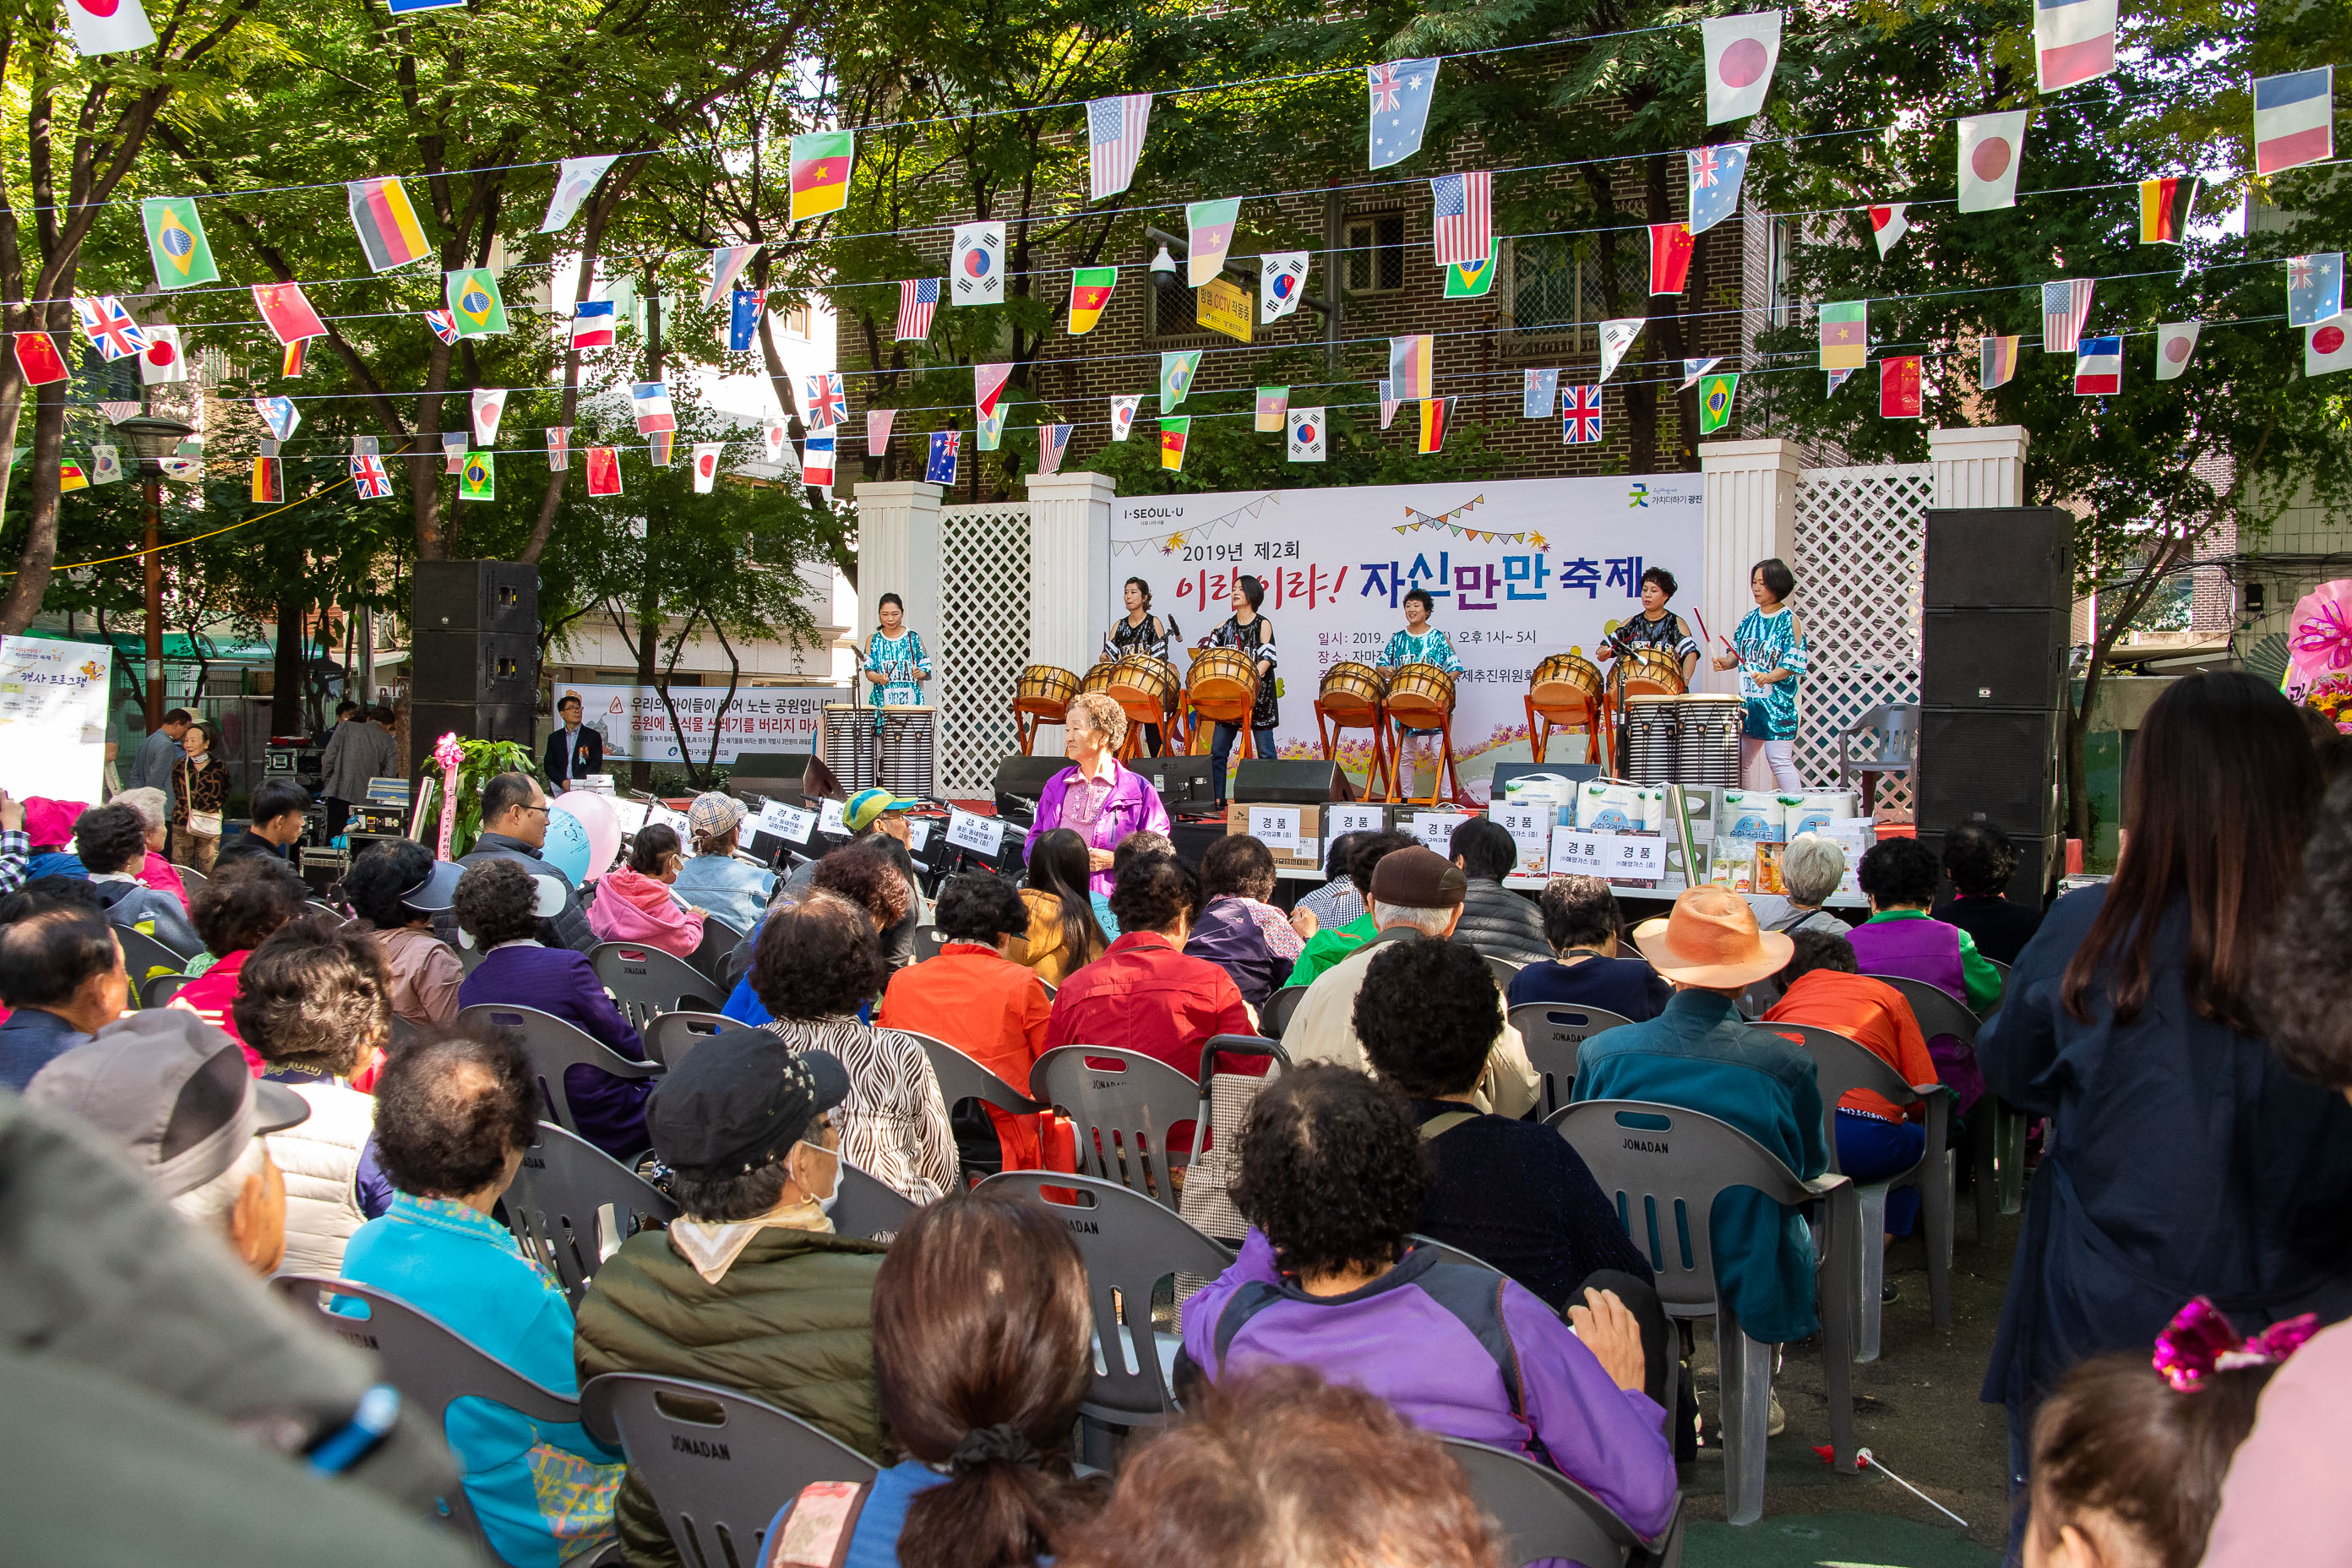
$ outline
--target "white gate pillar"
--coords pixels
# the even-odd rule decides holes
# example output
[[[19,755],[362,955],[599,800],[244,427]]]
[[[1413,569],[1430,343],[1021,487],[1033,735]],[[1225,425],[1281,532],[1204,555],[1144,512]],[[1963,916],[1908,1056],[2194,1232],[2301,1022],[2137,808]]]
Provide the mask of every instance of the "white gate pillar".
[[[1727,640],[1754,603],[1748,584],[1754,563],[1773,556],[1794,564],[1796,490],[1801,463],[1798,445],[1783,438],[1706,441],[1699,446],[1705,500],[1703,545],[1704,582],[1696,604],[1713,638]],[[1698,687],[1708,691],[1738,693],[1738,673],[1714,671],[1710,660],[1723,651],[1720,640],[1706,645],[1698,673]]]
[[[907,625],[918,630],[935,660],[940,656],[940,509],[943,487],[920,481],[860,481],[855,491],[858,536],[858,610],[856,628],[858,664],[864,665],[866,640],[877,627],[878,598],[886,592],[897,593],[904,606]],[[860,678],[854,700],[862,700],[866,687]]]
[[[2018,426],[1932,429],[1928,434],[1930,458],[1934,470],[1934,507],[1940,509],[2015,507],[2024,505],[2022,467],[2030,437],[2027,428]]]
[[[1099,472],[1079,471],[1029,477],[1031,630],[1028,659],[1082,674],[1095,663],[1112,618],[1109,555],[1110,505],[1117,496],[1115,479]]]

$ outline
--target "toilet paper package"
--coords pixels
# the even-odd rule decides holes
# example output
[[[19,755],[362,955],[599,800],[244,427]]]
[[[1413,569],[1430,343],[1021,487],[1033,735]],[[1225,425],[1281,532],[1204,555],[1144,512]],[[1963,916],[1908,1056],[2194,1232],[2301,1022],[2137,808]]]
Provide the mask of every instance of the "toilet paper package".
[[[1654,829],[1654,822],[1645,821],[1644,811],[1659,809],[1654,802],[1643,800],[1648,792],[1636,785],[1595,780],[1584,784],[1577,793],[1575,827],[1587,830],[1622,833]]]
[[[1759,842],[1777,842],[1784,840],[1785,813],[1781,796],[1770,792],[1724,790],[1722,809],[1717,823],[1717,838]]]
[[[1784,815],[1784,838],[1792,839],[1806,832],[1823,832],[1831,822],[1853,817],[1855,814],[1858,797],[1853,791],[1837,791],[1780,796]]]

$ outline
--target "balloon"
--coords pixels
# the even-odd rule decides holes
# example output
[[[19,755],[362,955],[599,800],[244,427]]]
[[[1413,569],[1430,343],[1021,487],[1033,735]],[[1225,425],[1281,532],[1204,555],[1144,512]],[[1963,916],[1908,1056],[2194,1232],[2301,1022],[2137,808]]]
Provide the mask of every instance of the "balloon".
[[[592,844],[588,829],[577,816],[560,806],[550,810],[546,835],[541,851],[542,861],[561,872],[575,885],[581,882],[591,860]]]
[[[569,789],[553,799],[552,806],[570,812],[587,831],[590,851],[585,873],[574,879],[575,884],[598,879],[617,861],[621,847],[622,829],[610,796],[598,792]]]

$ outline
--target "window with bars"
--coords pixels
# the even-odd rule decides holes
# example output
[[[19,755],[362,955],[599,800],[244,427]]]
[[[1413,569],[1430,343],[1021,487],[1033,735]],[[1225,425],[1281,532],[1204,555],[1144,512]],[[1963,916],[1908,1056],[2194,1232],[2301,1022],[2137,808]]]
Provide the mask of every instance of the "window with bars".
[[[1548,347],[1591,349],[1597,346],[1596,322],[1611,318],[1601,262],[1598,253],[1583,254],[1566,237],[1512,238],[1504,246],[1504,292],[1509,314],[1508,329],[1512,341]],[[1617,259],[1621,307],[1628,313],[1641,313],[1647,300],[1647,258],[1637,244],[1620,244]]]
[[[1343,240],[1345,287],[1351,294],[1398,290],[1404,286],[1404,220],[1402,213],[1363,215],[1346,220]]]

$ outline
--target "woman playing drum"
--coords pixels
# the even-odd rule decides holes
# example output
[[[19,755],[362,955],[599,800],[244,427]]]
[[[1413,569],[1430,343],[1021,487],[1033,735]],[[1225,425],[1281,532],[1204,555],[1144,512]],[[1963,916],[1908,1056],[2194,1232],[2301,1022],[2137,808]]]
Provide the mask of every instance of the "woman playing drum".
[[[1736,630],[1731,647],[1711,661],[1718,671],[1738,668],[1746,712],[1741,757],[1743,782],[1749,787],[1773,787],[1786,791],[1801,790],[1803,783],[1791,755],[1798,727],[1798,689],[1810,657],[1801,627],[1785,601],[1795,586],[1792,573],[1781,560],[1772,557],[1755,565],[1749,582],[1757,607],[1747,614]],[[1759,761],[1771,775],[1769,786],[1759,784]]]
[[[1402,604],[1407,626],[1391,636],[1381,658],[1381,667],[1391,674],[1407,664],[1429,664],[1458,677],[1464,669],[1445,634],[1430,624],[1434,600],[1425,588],[1414,587],[1405,594]],[[1444,760],[1440,749],[1440,730],[1402,728],[1399,755],[1395,761],[1400,788],[1409,795],[1416,794],[1421,755],[1426,750],[1442,780]]]
[[[1055,774],[1045,784],[1025,846],[1033,847],[1045,834],[1063,826],[1075,830],[1087,844],[1091,889],[1107,894],[1111,890],[1113,851],[1120,841],[1139,829],[1166,834],[1171,823],[1159,794],[1143,776],[1123,767],[1116,758],[1128,729],[1127,716],[1117,702],[1102,693],[1082,693],[1068,701],[1064,723],[1066,753],[1075,765]]]
[[[1651,567],[1639,579],[1643,612],[1621,623],[1613,632],[1605,632],[1599,652],[1605,661],[1646,647],[1667,650],[1678,660],[1685,687],[1689,685],[1701,652],[1700,645],[1678,616],[1664,608],[1679,585],[1672,574],[1662,567]]]
[[[918,634],[903,626],[903,602],[896,593],[884,593],[877,603],[877,629],[870,636],[865,674],[873,684],[869,700],[877,731],[882,726],[884,707],[921,704],[923,682],[933,677],[932,666]]]
[[[1234,613],[1209,636],[1205,646],[1237,648],[1253,656],[1258,683],[1250,721],[1254,754],[1261,759],[1276,756],[1275,729],[1278,717],[1278,694],[1273,674],[1278,659],[1271,623],[1257,613],[1265,595],[1263,583],[1252,575],[1235,574],[1231,599]],[[1211,750],[1211,782],[1214,802],[1221,810],[1226,802],[1226,768],[1238,731],[1235,725],[1221,721],[1213,725]]]
[[[1149,584],[1139,577],[1129,577],[1124,586],[1125,616],[1113,623],[1108,640],[1113,659],[1136,652],[1164,660],[1173,668],[1180,633],[1171,616],[1165,621],[1150,612],[1151,592]],[[1160,755],[1162,740],[1160,726],[1149,724],[1142,726],[1143,744],[1147,755]]]

